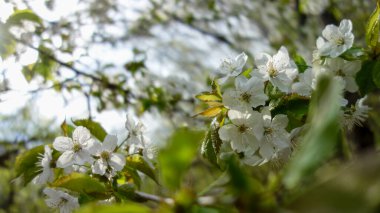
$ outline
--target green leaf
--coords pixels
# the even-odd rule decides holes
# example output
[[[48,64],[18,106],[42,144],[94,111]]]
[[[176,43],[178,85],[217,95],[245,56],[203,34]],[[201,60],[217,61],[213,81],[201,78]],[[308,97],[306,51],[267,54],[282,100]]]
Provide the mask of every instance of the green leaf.
[[[126,63],[124,66],[126,70],[130,71],[133,75],[137,73],[136,72],[143,68],[145,68],[145,62],[143,61],[131,61],[133,62]]]
[[[380,62],[376,61],[364,61],[362,65],[361,69],[356,75],[356,82],[359,88],[360,93],[363,95],[367,94],[371,92],[376,89],[376,85],[374,81],[373,76],[378,76]],[[378,83],[379,79],[377,79]]]
[[[358,156],[351,162],[338,166],[334,165],[326,166],[327,168],[322,168],[320,177],[315,182],[313,187],[303,192],[302,195],[292,201],[287,209],[291,212],[310,212],[314,213],[321,212],[328,213],[343,212],[347,213],[366,212],[378,212],[378,205],[380,202],[380,187],[373,187],[380,185],[380,156],[375,153],[367,153],[363,156]]]
[[[212,89],[212,93],[218,95],[216,96],[222,97],[221,91],[220,89],[220,85],[216,82],[218,81],[212,81],[211,85]]]
[[[17,156],[15,164],[15,169],[16,177],[17,177],[21,176],[24,184],[26,184],[30,182],[33,178],[41,172],[39,167],[37,165],[39,159],[38,157],[44,153],[44,145],[41,145],[26,151],[18,156]]]
[[[181,128],[174,132],[174,133],[169,140],[167,146],[160,151],[158,157],[162,179],[164,185],[168,187],[168,189],[174,190],[179,188],[182,178],[188,167],[197,155],[199,145],[201,141],[204,136],[204,132],[190,130],[186,128]]]
[[[374,61],[374,63],[372,69],[372,77],[373,81],[377,87],[378,88],[380,88],[380,61]]]
[[[99,198],[99,199],[103,198],[103,199],[107,198],[106,191],[106,189],[103,183],[102,183],[96,179],[89,176],[85,174],[79,173],[71,173],[70,175],[64,176],[58,179],[54,182],[52,184],[53,187],[58,187],[65,188],[72,191],[88,195],[92,197]]]
[[[125,179],[126,180],[122,183],[128,182],[126,183],[132,183],[138,187],[136,188],[140,188],[141,186],[141,178],[138,173],[136,168],[134,168],[128,165],[126,165],[123,169],[123,175]],[[120,179],[118,179],[118,184],[120,180],[123,181]]]
[[[12,38],[7,28],[4,24],[0,22],[0,56],[4,59],[6,58],[15,52],[16,43]]]
[[[309,67],[303,57],[297,54],[296,53],[293,57],[293,59],[297,66],[299,73],[303,73],[308,67],[309,69]]]
[[[366,29],[366,42],[369,47],[373,49],[377,47],[378,42],[380,26],[379,24],[380,12],[380,1],[377,1],[377,5],[375,10],[374,11],[371,15]]]
[[[288,165],[284,178],[285,185],[289,188],[293,188],[302,180],[312,175],[315,170],[326,160],[332,155],[337,144],[339,128],[339,123],[338,123],[340,112],[339,98],[341,92],[337,84],[335,84],[330,76],[321,76],[318,81],[316,90],[312,97],[309,114],[310,129],[304,137],[300,145],[302,147],[296,153],[294,157]]]
[[[72,136],[73,130],[74,132],[75,127],[71,126],[73,125],[69,125],[66,123],[66,119],[65,119],[60,126],[64,136],[68,137]]]
[[[72,121],[76,126],[83,126],[87,128],[91,133],[93,135],[100,141],[103,142],[104,138],[106,137],[107,133],[101,125],[100,123],[87,119],[81,119]]]
[[[207,133],[207,134],[202,144],[201,150],[201,154],[210,162],[214,165],[219,168],[217,156],[219,153],[222,142],[220,138],[219,139],[218,130],[220,129],[212,125]]]
[[[134,155],[128,156],[126,160],[126,164],[131,167],[134,168],[143,173],[152,179],[157,183],[157,178],[155,170],[153,166],[143,158],[144,157],[138,154],[136,154]]]
[[[346,51],[341,55],[339,56],[342,58],[349,61],[360,60],[367,60],[368,58],[368,54],[363,48],[353,47]]]
[[[22,21],[26,20],[29,21],[37,23],[41,25],[42,25],[42,21],[39,16],[38,16],[31,10],[28,9],[24,10],[18,10],[13,13],[8,19],[6,23],[8,26],[17,25],[22,25]]]
[[[96,203],[91,203],[81,207],[78,211],[75,212],[79,213],[148,213],[152,212],[152,210],[145,206],[141,204],[129,202],[126,202],[128,203],[109,205],[100,205]]]
[[[217,94],[210,92],[203,92],[195,96],[198,99],[204,102],[209,102],[222,101],[222,97]]]
[[[133,200],[137,198],[138,197],[135,192],[136,190],[135,185],[133,184],[124,184],[117,187],[116,196],[121,199],[126,200]]]

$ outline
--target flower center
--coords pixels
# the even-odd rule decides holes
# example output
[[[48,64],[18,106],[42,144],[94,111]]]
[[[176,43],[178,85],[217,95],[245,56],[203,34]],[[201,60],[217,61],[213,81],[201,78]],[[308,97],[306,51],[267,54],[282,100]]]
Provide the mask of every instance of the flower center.
[[[246,92],[245,92],[240,95],[240,99],[245,102],[248,103],[250,102],[251,94],[250,94]]]
[[[273,78],[277,76],[278,74],[277,70],[274,68],[273,63],[269,63],[268,68],[268,73],[271,78]]]
[[[80,144],[78,143],[74,143],[73,150],[75,152],[79,152],[82,148]]]
[[[340,46],[345,44],[344,38],[341,37],[337,39],[336,42],[337,45]]]
[[[338,69],[340,70],[336,71],[336,75],[343,77],[345,77],[345,75],[343,71],[344,70]]]
[[[268,127],[265,127],[264,130],[264,135],[271,135],[273,131],[273,129]]]
[[[110,156],[110,153],[106,151],[103,151],[100,155],[102,159],[107,160],[109,160]]]
[[[243,124],[244,125],[239,126],[238,129],[239,132],[242,133],[246,132],[248,129],[248,127]]]
[[[59,207],[59,208],[65,205],[68,201],[66,198],[62,197],[61,196],[59,203],[57,203],[57,207]]]

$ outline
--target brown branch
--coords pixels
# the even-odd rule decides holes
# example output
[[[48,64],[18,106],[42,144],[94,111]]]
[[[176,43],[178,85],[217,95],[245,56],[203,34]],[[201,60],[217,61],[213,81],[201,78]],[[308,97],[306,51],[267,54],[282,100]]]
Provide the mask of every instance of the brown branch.
[[[108,88],[112,90],[114,89],[118,89],[122,90],[128,94],[130,94],[130,91],[124,89],[119,85],[111,83],[99,77],[82,71],[74,67],[70,64],[62,61],[50,53],[40,48],[38,48],[24,41],[13,36],[12,35],[12,39],[30,48],[35,50],[41,54],[47,57],[51,60],[57,63],[61,66],[65,67],[72,71],[77,75],[79,75],[87,77],[102,84]]]

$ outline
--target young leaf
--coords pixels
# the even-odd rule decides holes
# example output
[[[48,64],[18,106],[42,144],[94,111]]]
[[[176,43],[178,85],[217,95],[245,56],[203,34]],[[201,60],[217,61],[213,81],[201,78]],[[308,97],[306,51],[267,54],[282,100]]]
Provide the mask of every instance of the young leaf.
[[[78,120],[72,121],[76,126],[83,126],[87,128],[91,133],[93,135],[100,141],[102,142],[106,136],[107,134],[107,133],[104,129],[100,124],[100,123],[87,119],[82,119]]]
[[[64,136],[69,137],[71,136],[73,131],[74,131],[75,128],[71,125],[69,125],[65,122],[67,121],[65,119],[60,126]]]
[[[58,187],[65,188],[69,190],[88,195],[93,197],[100,198],[107,198],[106,193],[106,189],[103,183],[100,182],[96,179],[89,176],[85,174],[77,173],[71,173],[70,175],[66,176],[60,178],[54,182],[52,184],[53,187]]]
[[[368,59],[368,54],[363,48],[353,47],[346,51],[341,55],[339,56],[342,58],[349,61],[360,60],[364,60]]]
[[[366,29],[366,41],[368,46],[373,49],[377,47],[378,42],[380,26],[379,20],[380,16],[380,1],[378,0],[377,3],[376,9],[374,11],[371,15]]]
[[[296,53],[293,57],[293,59],[297,66],[299,73],[303,73],[308,67],[309,69],[309,67],[303,57],[297,54]]]
[[[217,116],[221,111],[222,113],[222,111],[224,107],[222,106],[217,106],[215,107],[211,107],[202,112],[199,113],[194,116],[194,117],[200,115],[207,117],[213,117]]]
[[[131,167],[134,168],[143,173],[152,179],[157,183],[157,178],[155,170],[151,164],[144,159],[141,155],[137,154],[129,156],[128,156],[126,160],[127,161],[126,164]]]
[[[220,101],[223,99],[218,95],[213,93],[207,92],[203,92],[195,96],[198,99],[204,102],[208,102],[213,101],[211,102]]]
[[[18,156],[17,156],[15,164],[15,169],[16,177],[17,177],[21,176],[24,184],[26,184],[30,182],[33,178],[41,172],[37,165],[38,160],[39,161],[38,157],[44,153],[44,145],[41,145],[26,151]]]
[[[42,21],[39,16],[38,16],[31,10],[27,9],[25,10],[18,10],[13,13],[8,19],[6,23],[9,26],[7,27],[14,25],[21,25],[23,20],[31,21],[32,22],[42,25]]]
[[[138,173],[136,168],[134,168],[130,166],[127,165],[123,168],[122,172],[125,179],[126,180],[122,183],[128,182],[126,183],[132,183],[138,187],[136,188],[140,188],[141,186],[141,178]],[[119,184],[119,180],[120,180],[119,178],[118,182]]]
[[[337,143],[339,128],[338,118],[340,114],[339,97],[341,92],[337,84],[334,84],[333,80],[328,76],[322,76],[318,79],[316,92],[313,94],[310,106],[309,116],[310,126],[310,130],[305,136],[301,144],[301,148],[296,153],[293,159],[289,164],[284,177],[284,183],[289,188],[293,188],[302,180],[313,174],[314,171],[318,168],[321,163],[329,158],[334,151]]]
[[[201,151],[202,156],[204,157],[210,162],[217,167],[219,167],[217,160],[217,156],[220,150],[220,147],[222,143],[221,139],[219,138],[218,131],[220,129],[213,126],[212,125],[207,133],[205,138],[202,144]]]

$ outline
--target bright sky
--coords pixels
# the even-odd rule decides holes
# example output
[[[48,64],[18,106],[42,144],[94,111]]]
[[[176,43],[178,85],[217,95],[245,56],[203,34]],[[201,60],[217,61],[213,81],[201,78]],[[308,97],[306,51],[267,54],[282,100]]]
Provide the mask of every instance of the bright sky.
[[[191,55],[187,53],[186,57],[180,60],[197,62],[206,58],[209,67],[216,68],[223,57],[232,57],[236,54],[224,45],[217,44],[211,38],[203,35],[187,27],[178,24],[167,28],[160,26],[153,28],[151,32],[161,43],[153,43],[149,41],[139,43],[142,47],[146,48],[148,60],[146,64],[150,71],[160,77],[175,77],[187,79],[185,83],[191,87],[191,92],[197,92],[204,87],[204,70],[195,70],[190,73],[179,72],[178,67],[174,65],[173,58],[162,58],[162,51],[166,51],[167,45],[180,39],[188,41],[182,44],[183,53],[196,46],[198,53]],[[39,85],[36,81],[27,82],[21,72],[21,65],[26,65],[34,62],[38,54],[32,49],[23,54],[18,62],[12,57],[0,62],[0,73],[6,70],[5,74],[13,91],[0,94],[0,113],[5,114],[12,114],[27,104],[30,104],[31,95],[29,91],[37,89]],[[78,93],[65,94],[69,100],[67,104],[62,97],[51,89],[38,93],[35,109],[39,109],[32,114],[42,119],[53,119],[59,124],[65,119],[87,118],[88,114],[86,101],[82,95]],[[44,0],[29,0],[28,3],[35,12],[47,21],[56,21],[64,17],[70,16],[74,10],[81,9],[80,0],[71,0],[57,1],[53,11],[45,6]],[[104,45],[92,45],[89,52],[91,58],[121,66],[128,60],[132,60],[133,55],[131,51],[132,47],[127,45],[116,48],[109,47]],[[107,110],[97,114],[94,102],[92,113],[96,121],[100,122],[110,134],[120,134],[126,133],[124,127],[126,111]],[[170,134],[170,123],[157,112],[153,112],[143,116],[142,121],[148,128],[148,133],[157,138],[163,139]],[[123,12],[131,20],[136,20],[140,14],[136,11],[146,10],[147,0],[119,0],[119,4],[129,11]],[[77,39],[86,43],[91,37],[95,26],[85,25],[80,27],[81,37]],[[4,22],[13,10],[10,4],[0,0],[0,21]],[[83,50],[79,49],[71,55],[56,55],[62,60],[77,60]],[[258,51],[262,51],[269,46],[261,42],[251,44],[246,48]],[[117,36],[125,30],[116,26],[110,26],[107,31]],[[59,37],[52,37],[54,45],[59,46],[61,42]],[[81,62],[89,66],[93,65],[93,60],[87,61],[81,57]],[[252,30],[249,26],[240,25],[239,31]],[[11,0],[19,5],[19,9],[23,9],[21,0]],[[181,31],[186,37],[179,37]],[[69,72],[62,72],[62,74],[72,74]]]

